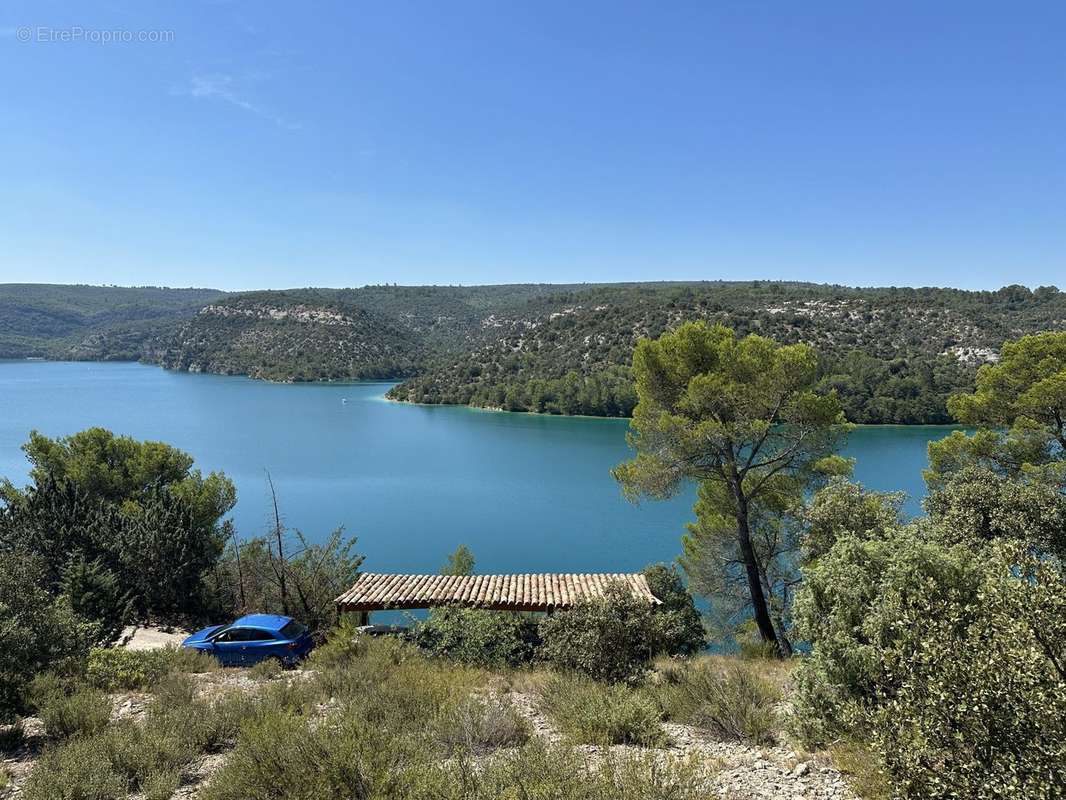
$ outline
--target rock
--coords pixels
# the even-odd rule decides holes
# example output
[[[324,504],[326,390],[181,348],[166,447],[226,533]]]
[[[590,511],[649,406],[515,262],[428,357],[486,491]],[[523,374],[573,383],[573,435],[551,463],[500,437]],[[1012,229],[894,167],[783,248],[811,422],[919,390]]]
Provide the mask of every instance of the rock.
[[[805,776],[810,772],[810,765],[806,762],[801,762],[792,770],[792,775],[797,778]]]

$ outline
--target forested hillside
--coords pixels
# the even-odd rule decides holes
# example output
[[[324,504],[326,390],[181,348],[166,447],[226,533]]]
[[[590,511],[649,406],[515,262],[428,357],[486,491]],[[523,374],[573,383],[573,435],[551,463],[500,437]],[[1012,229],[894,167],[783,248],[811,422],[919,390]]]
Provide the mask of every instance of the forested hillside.
[[[820,389],[837,389],[850,420],[865,423],[933,423],[949,421],[944,401],[953,391],[971,387],[977,365],[996,358],[1002,341],[1031,332],[1066,329],[1066,296],[1051,286],[1034,291],[1014,286],[987,293],[940,289],[879,288],[867,289],[780,282],[727,282],[449,287],[370,286],[352,289],[305,289],[224,294],[216,291],[14,285],[0,286],[0,357],[139,359],[176,369],[236,374],[281,381],[380,378],[405,379],[389,393],[393,399],[431,403],[449,403],[551,413],[627,416],[635,404],[628,366],[637,339],[654,337],[686,320],[720,321],[742,333],[757,332],[784,342],[806,341],[816,346],[822,357]]]
[[[995,292],[970,292],[946,289],[867,289],[769,282],[610,285],[559,292],[547,309],[543,299],[530,302],[527,313],[484,320],[493,335],[481,337],[475,350],[436,360],[420,375],[394,388],[391,397],[418,402],[448,403],[565,414],[628,415],[636,402],[629,375],[630,354],[639,337],[654,337],[686,320],[703,319],[728,325],[741,333],[760,333],[784,342],[804,341],[815,345],[823,356],[821,388],[838,390],[850,420],[865,423],[932,423],[949,421],[944,402],[951,392],[970,386],[977,366],[995,357],[1004,339],[1026,333],[1066,328],[1066,296],[1052,288],[1008,287]]]
[[[148,333],[157,331],[168,322],[190,316],[205,304],[223,295],[214,289],[175,289],[155,287],[114,287],[35,284],[0,284],[0,358],[82,358],[132,360],[143,356],[142,344]]]

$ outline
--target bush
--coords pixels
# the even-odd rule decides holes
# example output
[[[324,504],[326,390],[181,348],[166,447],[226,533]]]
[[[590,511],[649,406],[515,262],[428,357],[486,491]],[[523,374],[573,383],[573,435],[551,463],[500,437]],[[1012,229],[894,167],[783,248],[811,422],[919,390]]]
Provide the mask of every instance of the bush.
[[[123,690],[148,689],[171,673],[201,673],[220,669],[218,662],[208,654],[185,648],[168,647],[154,650],[131,650],[115,648],[95,648],[89,652],[85,668],[85,679],[91,685],[109,692]]]
[[[112,769],[102,740],[98,737],[77,737],[59,746],[46,749],[25,783],[19,800],[121,800],[127,797],[127,787],[121,776]]]
[[[113,640],[120,632],[132,614],[132,602],[128,592],[124,591],[119,577],[111,570],[106,567],[100,558],[88,562],[80,552],[63,569],[58,589],[59,593],[67,598],[74,612],[83,618],[97,622],[100,626],[100,640],[105,643]]]
[[[911,798],[1011,797],[1021,800],[1053,797],[1066,782],[1066,686],[1059,665],[1066,663],[1066,579],[1056,561],[1034,559],[1027,548],[1003,542],[976,549],[972,544],[949,545],[925,524],[907,526],[878,541],[844,536],[806,570],[807,581],[797,603],[797,619],[814,649],[798,670],[797,731],[814,744],[847,737],[872,738],[897,796]]]
[[[384,746],[384,742],[372,743],[376,733],[372,728],[343,721],[337,725],[312,727],[306,718],[292,713],[282,712],[268,714],[252,721],[244,728],[238,745],[203,793],[204,800],[300,800],[315,797],[342,797],[364,800],[370,796],[370,783],[362,767],[375,747]]]
[[[102,730],[110,720],[111,706],[110,698],[99,690],[87,687],[77,687],[70,691],[66,691],[50,682],[47,684],[39,683],[34,686],[34,701],[38,715],[41,719],[49,736],[56,739],[64,739],[77,734],[91,734]]]
[[[706,729],[727,740],[746,741],[761,745],[773,744],[779,727],[779,721],[776,709],[782,695],[770,681],[758,674],[758,666],[748,663],[732,663],[721,666],[710,660],[701,660],[671,672],[669,683],[658,690],[661,701],[670,718]]]
[[[417,626],[414,639],[417,645],[428,654],[478,666],[518,666],[532,661],[539,642],[538,624],[531,616],[503,611],[489,611],[460,608],[439,608],[430,612],[426,621]]]
[[[314,649],[309,658],[309,664],[314,668],[326,668],[345,665],[367,652],[368,639],[358,633],[358,626],[352,614],[343,614],[339,624],[328,632],[325,642]]]
[[[541,695],[541,701],[545,711],[562,731],[576,742],[602,745],[617,744],[634,744],[651,747],[663,745],[667,739],[660,723],[661,712],[653,699],[640,690],[635,690],[623,684],[606,685],[578,676],[556,676],[547,683]]]
[[[643,573],[653,594],[663,603],[655,609],[660,627],[660,652],[670,655],[691,655],[703,650],[707,644],[707,634],[692,597],[675,568],[657,563],[644,569]]]
[[[135,689],[143,689],[153,685],[171,670],[171,661],[167,650],[148,650],[136,651],[123,649],[101,648],[94,648],[89,654],[86,662],[85,677],[90,684],[105,691],[113,691]]]
[[[513,747],[523,743],[530,737],[530,725],[519,714],[506,696],[494,695],[483,697],[472,695],[440,718],[435,736],[451,752],[481,754],[503,747]]]
[[[258,680],[271,680],[280,676],[283,672],[283,667],[280,661],[275,658],[266,658],[253,666],[249,671],[249,677]]]
[[[65,671],[74,669],[88,651],[90,646],[99,636],[99,628],[75,614],[64,598],[54,598],[42,588],[45,578],[45,566],[40,559],[18,551],[6,551],[0,557],[0,722],[11,720],[15,714],[25,711],[26,688],[34,677],[52,669]]]
[[[569,610],[556,613],[545,618],[540,627],[542,643],[537,655],[559,670],[578,672],[600,681],[637,683],[641,680],[652,657],[660,650],[662,631],[658,617],[647,603],[633,596],[622,586],[610,586],[604,596],[588,600]]]
[[[420,796],[454,800],[492,800],[518,798],[561,800],[704,800],[711,795],[709,789],[714,767],[696,758],[663,758],[653,753],[619,753],[607,751],[594,761],[569,746],[545,744],[541,739],[535,739],[520,748],[486,761],[476,770],[467,763],[454,761],[434,769],[424,769],[419,776],[429,784]]]

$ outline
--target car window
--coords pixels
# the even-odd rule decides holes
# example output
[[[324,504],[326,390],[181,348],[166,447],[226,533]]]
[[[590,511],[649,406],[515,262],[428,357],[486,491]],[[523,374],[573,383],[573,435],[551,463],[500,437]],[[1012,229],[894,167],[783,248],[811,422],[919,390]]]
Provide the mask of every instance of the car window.
[[[240,641],[239,637],[242,632],[240,629],[236,629],[230,628],[215,637],[213,641],[220,642],[225,642]]]
[[[265,630],[253,628],[249,628],[243,630],[244,636],[244,641],[268,641],[276,639],[273,634]]]
[[[307,631],[307,627],[295,621],[289,621],[280,631],[282,638],[289,639],[295,639]]]

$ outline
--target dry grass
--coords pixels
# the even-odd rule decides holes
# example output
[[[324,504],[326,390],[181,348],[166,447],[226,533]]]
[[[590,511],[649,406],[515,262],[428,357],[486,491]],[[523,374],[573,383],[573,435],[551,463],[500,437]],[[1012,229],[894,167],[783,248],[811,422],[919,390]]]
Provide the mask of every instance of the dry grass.
[[[664,712],[669,719],[703,728],[724,739],[749,742],[760,745],[772,744],[781,736],[782,722],[778,708],[783,698],[782,684],[787,680],[788,668],[773,662],[716,657],[707,657],[685,662],[672,662],[660,666],[655,693]]]
[[[655,699],[642,689],[635,689],[623,684],[602,684],[577,675],[558,675],[548,681],[540,695],[542,707],[560,730],[575,742],[601,745],[620,744],[635,744],[648,747],[657,747],[666,744],[667,737],[660,723],[661,713]]]
[[[841,772],[852,790],[863,800],[888,800],[892,796],[887,776],[883,768],[879,757],[866,746],[853,742],[842,742],[829,747],[828,756],[833,766]]]

